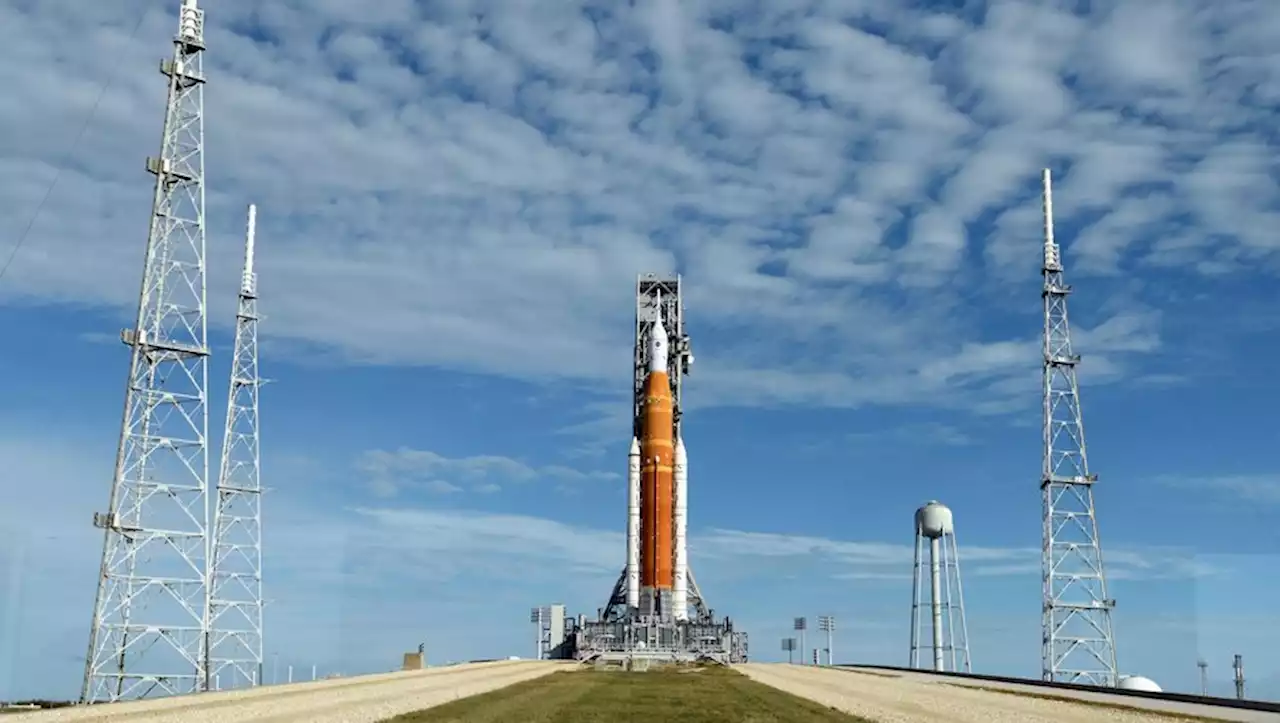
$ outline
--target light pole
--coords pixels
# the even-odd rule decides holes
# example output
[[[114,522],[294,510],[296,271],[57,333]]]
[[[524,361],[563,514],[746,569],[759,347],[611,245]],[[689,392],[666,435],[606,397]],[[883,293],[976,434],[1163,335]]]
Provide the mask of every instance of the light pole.
[[[807,628],[807,617],[796,617],[794,620],[794,629],[800,633],[799,643],[799,647],[802,652],[801,660],[801,664],[803,664],[803,652],[805,649],[805,632]]]
[[[835,620],[834,616],[827,615],[819,616],[819,629],[826,632],[827,636],[827,658],[828,666],[834,665],[833,660],[833,634],[835,627]]]
[[[1245,679],[1241,654],[1235,654],[1233,660],[1233,666],[1236,696],[1240,700],[1245,700]]]
[[[1200,659],[1197,663],[1200,673],[1202,695],[1208,697],[1208,682],[1207,669],[1208,665],[1207,661]]]

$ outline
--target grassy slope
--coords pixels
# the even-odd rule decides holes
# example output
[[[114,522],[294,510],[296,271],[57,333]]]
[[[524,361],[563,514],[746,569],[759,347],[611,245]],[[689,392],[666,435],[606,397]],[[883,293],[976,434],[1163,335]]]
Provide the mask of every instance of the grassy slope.
[[[714,667],[684,672],[672,670],[635,673],[586,670],[556,673],[544,678],[518,684],[496,691],[390,719],[396,723],[619,723],[636,720],[660,721],[664,723],[869,723],[863,720],[754,682],[732,670]]]

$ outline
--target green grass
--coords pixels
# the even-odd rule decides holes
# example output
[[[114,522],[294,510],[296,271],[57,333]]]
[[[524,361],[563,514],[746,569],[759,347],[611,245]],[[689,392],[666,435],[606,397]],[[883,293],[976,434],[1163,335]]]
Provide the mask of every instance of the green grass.
[[[389,720],[385,723],[617,723],[636,720],[660,721],[664,723],[871,723],[864,720],[757,683],[730,669],[718,667],[664,669],[645,672],[600,671],[590,669],[558,673]]]

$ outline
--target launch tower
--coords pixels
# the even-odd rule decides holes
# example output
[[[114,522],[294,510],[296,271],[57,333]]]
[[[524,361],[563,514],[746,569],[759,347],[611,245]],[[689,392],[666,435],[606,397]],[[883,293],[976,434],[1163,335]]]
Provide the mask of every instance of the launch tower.
[[[1108,596],[1092,488],[1098,477],[1089,471],[1076,371],[1080,359],[1071,346],[1066,300],[1071,290],[1064,280],[1060,249],[1054,237],[1050,170],[1045,169],[1042,174],[1044,223],[1043,274],[1043,456],[1041,485],[1043,510],[1042,573],[1043,607],[1042,638],[1042,679],[1112,687],[1118,684],[1111,615],[1114,602]]]
[[[147,159],[147,170],[156,177],[136,322],[120,336],[131,352],[122,424],[107,511],[94,514],[94,524],[105,532],[81,697],[85,703],[207,690],[210,682],[207,657],[208,615],[207,559],[208,479],[207,338],[206,311],[203,104],[203,12],[194,0],[182,0],[172,55],[159,65],[169,87],[159,157]]]
[[[708,659],[724,663],[745,662],[747,653],[747,634],[735,631],[729,618],[717,621],[703,597],[690,568],[687,551],[688,495],[688,461],[682,433],[682,377],[690,372],[693,360],[688,336],[685,332],[680,277],[661,278],[651,273],[638,277],[636,289],[635,342],[633,360],[633,437],[629,453],[626,562],[606,604],[596,621],[580,620],[572,633],[574,656],[580,659],[631,663],[638,659],[674,662]]]

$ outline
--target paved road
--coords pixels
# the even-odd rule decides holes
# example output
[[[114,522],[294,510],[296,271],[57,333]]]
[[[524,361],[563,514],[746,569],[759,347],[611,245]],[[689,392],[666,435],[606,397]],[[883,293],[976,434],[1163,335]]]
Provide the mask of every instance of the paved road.
[[[52,723],[56,721],[95,723],[343,723],[370,723],[546,675],[572,664],[531,661],[502,661],[461,665],[415,671],[263,687],[143,701],[80,707],[6,716],[3,723]]]
[[[905,676],[885,671],[856,671],[781,664],[748,664],[735,667],[752,679],[779,689],[879,723],[1177,723],[1202,723],[1205,715],[1225,721],[1280,721],[1280,715],[1214,708],[1211,713],[1182,711],[1182,715],[1170,710],[1146,712],[1088,704],[1049,700],[987,689],[971,685],[956,685],[923,675]],[[1115,705],[1141,706],[1145,700],[1126,698]],[[1056,695],[1061,691],[1036,689],[1034,693]]]

